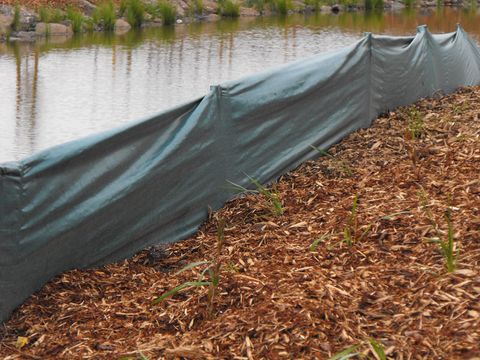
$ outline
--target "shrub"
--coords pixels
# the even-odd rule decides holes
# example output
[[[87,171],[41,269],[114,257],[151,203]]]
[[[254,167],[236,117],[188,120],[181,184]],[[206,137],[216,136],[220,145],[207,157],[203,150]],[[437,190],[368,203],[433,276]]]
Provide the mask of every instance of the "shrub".
[[[95,23],[103,25],[103,30],[110,31],[114,30],[115,24],[116,19],[114,6],[112,1],[110,0],[99,5],[95,10],[93,17]]]
[[[176,17],[176,10],[175,6],[168,1],[164,0],[159,0],[158,5],[159,12],[163,20],[165,26],[166,25],[171,25],[175,23]]]

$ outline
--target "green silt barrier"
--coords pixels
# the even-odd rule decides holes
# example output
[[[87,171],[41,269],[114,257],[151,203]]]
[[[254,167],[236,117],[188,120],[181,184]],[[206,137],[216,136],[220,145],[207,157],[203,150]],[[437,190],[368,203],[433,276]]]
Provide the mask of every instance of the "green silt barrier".
[[[450,93],[460,86],[480,84],[480,53],[476,45],[460,27],[453,33],[432,36],[425,27],[420,27],[415,37],[396,37],[367,35],[355,44],[338,52],[316,56],[263,73],[213,87],[205,97],[124,127],[52,148],[20,161],[0,164],[0,320],[6,320],[13,310],[52,277],[68,269],[92,267],[128,257],[148,245],[177,241],[192,235],[207,216],[207,208],[219,209],[232,195],[226,187],[227,180],[249,187],[248,174],[263,183],[269,182],[318,154],[310,145],[325,149],[359,128],[368,127],[378,114],[438,92]]]

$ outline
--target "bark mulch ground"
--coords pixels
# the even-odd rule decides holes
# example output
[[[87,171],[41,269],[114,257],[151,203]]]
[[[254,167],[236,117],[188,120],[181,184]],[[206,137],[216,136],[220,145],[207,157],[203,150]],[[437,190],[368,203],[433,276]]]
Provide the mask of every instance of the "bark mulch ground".
[[[284,215],[274,216],[267,197],[251,194],[231,201],[208,221],[193,238],[176,244],[143,251],[131,259],[97,269],[70,271],[54,279],[22,305],[0,331],[0,356],[4,359],[141,359],[176,358],[199,359],[326,359],[343,350],[357,344],[357,357],[376,358],[370,339],[380,343],[389,359],[480,359],[480,88],[466,88],[446,97],[421,101],[413,106],[399,109],[379,118],[372,127],[354,133],[328,151],[332,154],[307,163],[280,179],[276,187],[284,205]],[[207,317],[207,287],[187,289],[153,306],[152,299],[186,281],[195,280],[207,264],[175,275],[176,271],[193,261],[212,260],[212,256],[222,265],[212,318]],[[448,239],[449,222],[445,212],[450,213],[458,270],[449,274],[439,243]],[[226,219],[225,240],[221,257],[216,257],[216,219]],[[357,214],[352,215],[353,202],[358,194]],[[345,230],[351,231],[352,245],[347,244]]]

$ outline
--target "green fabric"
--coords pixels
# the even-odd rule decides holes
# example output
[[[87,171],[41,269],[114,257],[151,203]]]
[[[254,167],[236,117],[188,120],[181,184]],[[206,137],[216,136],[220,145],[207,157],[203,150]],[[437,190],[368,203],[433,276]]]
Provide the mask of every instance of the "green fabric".
[[[438,92],[448,93],[460,86],[480,84],[480,55],[477,47],[461,28],[454,33],[433,36],[422,26],[415,37],[366,36],[355,44],[338,52],[316,56],[269,71],[215,87],[203,98],[128,126],[52,148],[20,161],[0,164],[0,320],[5,320],[18,305],[51,278],[68,269],[91,267],[128,257],[148,245],[178,241],[192,235],[206,218],[208,206],[218,210],[232,195],[226,180],[249,187],[248,174],[263,183],[269,182],[318,154],[310,145],[325,149],[359,128],[368,127],[378,114]]]

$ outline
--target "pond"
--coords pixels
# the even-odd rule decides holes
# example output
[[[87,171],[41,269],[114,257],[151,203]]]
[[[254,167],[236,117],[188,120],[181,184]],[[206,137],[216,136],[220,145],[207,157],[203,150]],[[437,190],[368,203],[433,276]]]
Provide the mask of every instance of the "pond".
[[[480,39],[479,15],[475,9],[468,10],[447,8],[416,10],[406,9],[394,12],[294,15],[283,18],[273,17],[246,18],[208,23],[181,24],[174,27],[150,28],[120,36],[96,33],[83,35],[69,39],[52,38],[32,44],[0,44],[0,162],[18,160],[45,148],[90,134],[113,128],[123,123],[148,116],[206,94],[210,86],[315,54],[342,48],[361,38],[364,32],[401,35],[414,34],[418,25],[427,24],[431,32],[451,32],[459,22],[476,40]]]

